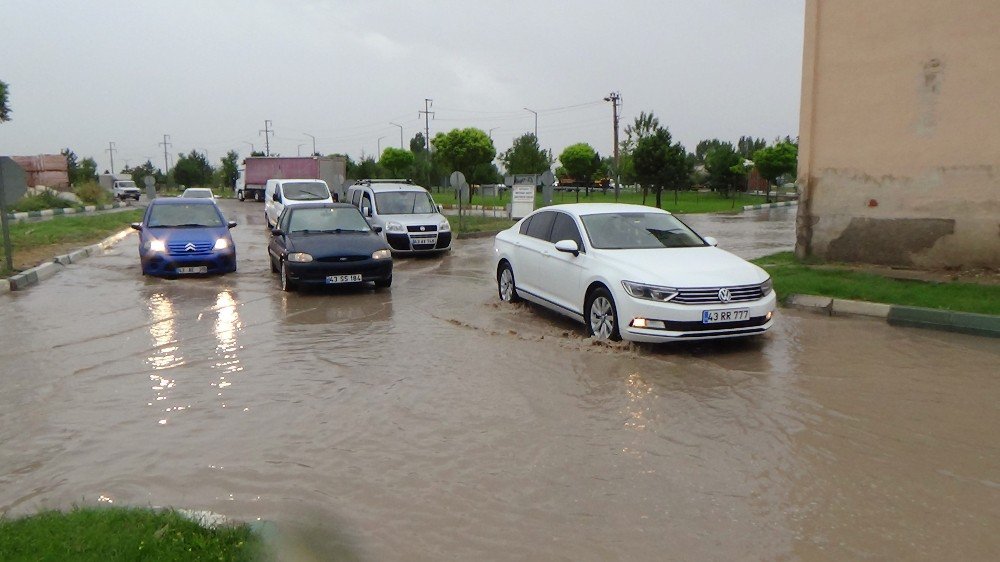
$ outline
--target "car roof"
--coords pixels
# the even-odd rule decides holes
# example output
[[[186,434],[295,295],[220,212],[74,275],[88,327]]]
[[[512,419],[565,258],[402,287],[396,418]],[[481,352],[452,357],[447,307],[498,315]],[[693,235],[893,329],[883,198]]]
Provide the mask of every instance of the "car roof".
[[[348,208],[357,210],[356,206],[346,203],[330,203],[304,203],[287,206],[286,209],[290,212],[303,209],[328,208]]]
[[[150,205],[189,205],[193,204],[198,205],[217,205],[212,199],[204,198],[191,198],[169,197],[157,197],[150,202]]]
[[[211,189],[210,188],[196,187],[185,188],[185,192],[190,191],[209,191],[210,193]]]
[[[395,183],[375,183],[371,184],[357,184],[351,187],[368,187],[375,193],[385,192],[402,191],[427,192],[427,190],[421,186],[413,184]]]
[[[539,209],[536,211],[551,210],[561,210],[578,216],[609,213],[634,213],[638,212],[670,214],[669,212],[659,208],[642,205],[615,203],[572,203],[547,206]]]

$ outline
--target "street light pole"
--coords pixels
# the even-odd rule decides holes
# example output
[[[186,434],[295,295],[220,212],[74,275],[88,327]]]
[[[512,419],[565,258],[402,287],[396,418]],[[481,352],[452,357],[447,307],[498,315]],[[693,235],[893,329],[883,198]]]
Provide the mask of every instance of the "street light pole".
[[[524,107],[525,110],[534,114],[534,134],[537,141],[538,136],[538,132],[537,128],[538,122],[538,112],[535,111],[526,107]]]
[[[312,148],[313,146],[312,154],[315,155],[317,154],[316,147],[316,137],[312,135],[307,133],[302,133],[306,136],[310,137],[312,140]]]
[[[255,151],[256,152],[254,144],[250,142],[246,141],[241,141],[244,143],[242,144],[247,144],[250,146],[251,150],[251,157]]]
[[[404,139],[403,126],[399,124],[392,122],[388,124],[398,127],[400,130],[400,149],[404,151]]]
[[[298,144],[297,147],[297,156],[301,156],[301,146],[303,146],[306,144]]]
[[[377,142],[377,155],[380,159],[382,153],[381,148],[381,140],[385,138],[384,136],[379,136]]]
[[[501,127],[493,127],[488,130],[488,135],[491,140],[492,140],[492,132]]]

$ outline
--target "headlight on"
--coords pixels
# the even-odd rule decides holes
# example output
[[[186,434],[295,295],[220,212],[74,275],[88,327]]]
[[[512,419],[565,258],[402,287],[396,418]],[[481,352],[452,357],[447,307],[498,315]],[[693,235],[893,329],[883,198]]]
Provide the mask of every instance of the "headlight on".
[[[451,229],[450,222],[446,219],[440,223],[438,228],[440,232],[450,232]]]
[[[166,250],[165,243],[161,240],[151,240],[149,243],[149,247],[150,251],[155,252],[165,252]]]
[[[765,282],[760,285],[762,296],[767,296],[772,292],[773,288],[773,283],[771,278],[768,278]]]
[[[405,232],[405,229],[401,223],[395,222],[387,222],[385,228],[385,232]]]
[[[214,250],[223,250],[229,248],[229,243],[227,239],[223,238],[220,238],[215,241]]]
[[[313,261],[313,257],[307,253],[300,253],[292,253],[288,254],[287,259],[289,262],[300,263],[307,263]]]
[[[372,255],[372,258],[376,260],[382,260],[391,258],[391,251],[387,249],[376,250]]]
[[[645,284],[628,281],[621,281],[624,288],[632,297],[662,302],[668,302],[678,294],[677,289],[659,286]]]

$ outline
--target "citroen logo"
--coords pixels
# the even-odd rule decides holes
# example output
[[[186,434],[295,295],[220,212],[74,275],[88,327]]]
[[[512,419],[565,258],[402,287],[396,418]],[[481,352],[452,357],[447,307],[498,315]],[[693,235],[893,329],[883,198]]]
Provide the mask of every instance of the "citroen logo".
[[[718,297],[721,302],[725,303],[730,301],[732,297],[730,290],[727,288],[721,288],[718,292]]]
[[[194,243],[190,242],[189,243],[185,245],[185,251],[191,252],[196,250],[196,246]]]

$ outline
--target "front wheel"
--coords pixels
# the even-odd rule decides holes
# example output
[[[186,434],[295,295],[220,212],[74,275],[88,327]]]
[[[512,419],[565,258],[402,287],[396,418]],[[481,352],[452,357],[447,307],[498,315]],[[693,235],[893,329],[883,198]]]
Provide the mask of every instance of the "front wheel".
[[[294,290],[294,284],[290,278],[290,276],[286,260],[281,260],[280,267],[280,274],[281,290],[285,292],[289,292]]]
[[[245,201],[245,196],[243,191],[241,190],[237,192],[237,196],[238,200],[242,202]]]
[[[505,302],[518,302],[520,298],[517,292],[512,268],[508,262],[504,262],[501,266],[497,278],[499,298]]]
[[[585,308],[588,334],[602,341],[619,341],[621,337],[617,317],[617,312],[613,297],[606,288],[602,287],[593,291]]]

